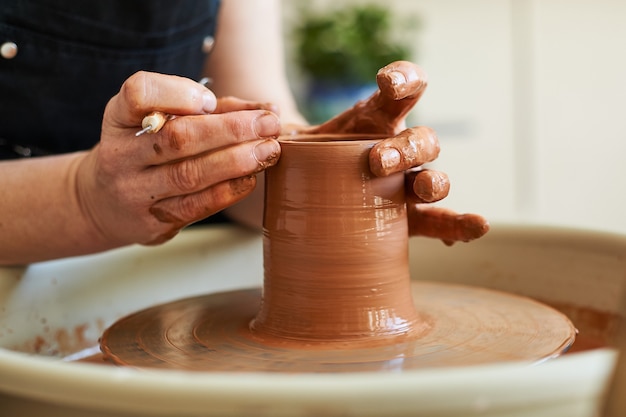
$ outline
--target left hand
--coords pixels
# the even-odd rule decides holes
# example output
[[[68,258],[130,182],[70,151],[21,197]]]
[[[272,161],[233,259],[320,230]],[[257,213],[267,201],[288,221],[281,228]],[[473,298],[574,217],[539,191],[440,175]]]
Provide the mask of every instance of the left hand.
[[[135,243],[147,245],[162,243],[172,238],[185,226],[232,205],[252,193],[256,185],[256,174],[276,163],[280,154],[280,145],[275,139],[280,134],[280,119],[266,105],[227,97],[217,99],[211,90],[187,78],[147,72],[139,72],[129,77],[121,87],[120,92],[109,101],[104,112],[100,142],[82,156],[75,172],[75,186],[82,211],[104,247],[109,248]],[[175,115],[158,132],[137,138],[135,134],[145,115],[154,111]]]
[[[298,131],[304,133],[360,133],[389,135],[389,138],[381,141],[370,151],[370,168],[375,175],[385,176],[398,172],[407,171],[407,203],[409,227],[410,234],[438,238],[448,245],[458,241],[468,241],[481,237],[490,229],[488,223],[481,215],[471,214],[458,214],[451,210],[425,204],[441,200],[447,196],[449,189],[449,181],[447,175],[442,172],[420,168],[423,164],[434,161],[438,156],[440,147],[437,136],[431,128],[422,126],[407,129],[405,121],[406,116],[423,94],[427,85],[426,74],[418,65],[405,61],[397,61],[382,68],[377,75],[378,90],[367,99],[357,103],[351,108],[322,124]]]

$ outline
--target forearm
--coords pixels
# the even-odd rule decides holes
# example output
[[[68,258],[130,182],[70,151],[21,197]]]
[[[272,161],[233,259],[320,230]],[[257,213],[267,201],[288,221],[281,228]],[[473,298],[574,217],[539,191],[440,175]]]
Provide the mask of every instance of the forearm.
[[[233,96],[256,102],[270,102],[279,108],[282,124],[302,124],[306,122],[298,110],[287,79],[286,73],[280,4],[280,0],[223,0],[217,28],[215,47],[205,65],[205,73],[213,79],[212,89],[217,96]]]
[[[257,102],[269,102],[278,107],[282,126],[303,125],[307,122],[298,110],[287,80],[284,62],[283,39],[280,8],[277,0],[252,1],[247,0],[223,0],[215,46],[205,68],[206,73],[214,80],[211,88],[217,96],[233,96]],[[228,216],[239,223],[256,228],[261,228],[263,207],[263,174],[257,174],[257,186],[250,196],[225,211]]]
[[[94,227],[90,223],[82,209],[76,190],[76,173],[84,152],[71,154],[15,161],[5,161],[0,163],[0,177],[4,181],[0,193],[0,264],[6,265],[27,263],[36,261],[96,252],[110,248]]]

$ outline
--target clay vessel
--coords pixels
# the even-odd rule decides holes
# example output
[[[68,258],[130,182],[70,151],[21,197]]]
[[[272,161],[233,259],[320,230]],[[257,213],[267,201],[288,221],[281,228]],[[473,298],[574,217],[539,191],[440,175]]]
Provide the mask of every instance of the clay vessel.
[[[403,173],[381,178],[375,177],[369,170],[368,153],[379,138],[349,135],[305,135],[280,139],[282,153],[278,164],[266,170],[264,225],[264,282],[261,309],[250,325],[253,334],[310,342],[345,342],[366,340],[370,343],[382,339],[393,339],[413,332],[419,320],[411,296],[408,256],[408,236]]]
[[[404,173],[382,178],[374,176],[369,169],[369,152],[377,140],[361,137],[309,136],[281,140],[282,155],[277,165],[267,170],[263,244],[264,270],[264,290],[250,289],[207,294],[155,306],[122,318],[106,330],[101,337],[101,348],[107,361],[123,365],[204,371],[297,372],[405,371],[427,367],[466,365],[516,360],[538,362],[561,355],[574,341],[576,330],[564,314],[528,298],[490,290],[435,283],[412,281],[409,272],[408,224],[404,190]],[[244,266],[253,259],[243,258],[238,261]],[[430,278],[432,271],[419,278]]]

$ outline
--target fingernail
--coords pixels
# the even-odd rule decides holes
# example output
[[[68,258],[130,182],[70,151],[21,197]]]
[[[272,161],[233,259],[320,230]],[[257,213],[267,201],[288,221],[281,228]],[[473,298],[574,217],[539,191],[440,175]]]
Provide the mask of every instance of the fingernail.
[[[270,166],[275,165],[280,155],[280,146],[277,141],[273,140],[267,140],[257,144],[254,148],[253,152],[254,156],[258,163],[260,169],[264,169]]]
[[[207,113],[210,113],[214,112],[217,106],[217,100],[214,94],[210,91],[205,91],[202,96],[203,104],[203,111]]]
[[[413,190],[417,197],[423,201],[429,203],[441,200],[448,195],[450,188],[450,183],[447,175],[443,172],[427,171],[423,171],[417,175],[413,184]]]
[[[397,71],[393,71],[389,73],[388,74],[388,75],[393,85],[399,85],[404,84],[408,81],[407,80],[405,76],[402,72]]]
[[[279,136],[280,130],[280,123],[278,117],[274,114],[270,112],[267,112],[262,115],[258,117],[254,120],[254,130],[258,137],[262,138],[275,137]]]
[[[278,115],[280,114],[280,110],[278,106],[272,103],[260,103],[259,106],[259,110],[266,110]]]
[[[380,152],[380,159],[381,165],[384,171],[388,173],[394,171],[401,161],[401,155],[399,151],[394,148],[387,148]]]

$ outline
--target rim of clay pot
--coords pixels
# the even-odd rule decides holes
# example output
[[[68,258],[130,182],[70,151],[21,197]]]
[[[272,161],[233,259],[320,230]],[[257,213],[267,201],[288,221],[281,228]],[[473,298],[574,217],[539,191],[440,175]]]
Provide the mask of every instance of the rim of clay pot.
[[[389,135],[377,134],[360,134],[352,133],[348,134],[307,133],[279,137],[278,140],[281,143],[297,143],[311,145],[313,146],[331,143],[335,144],[339,146],[344,145],[363,143],[368,143],[389,137]]]

